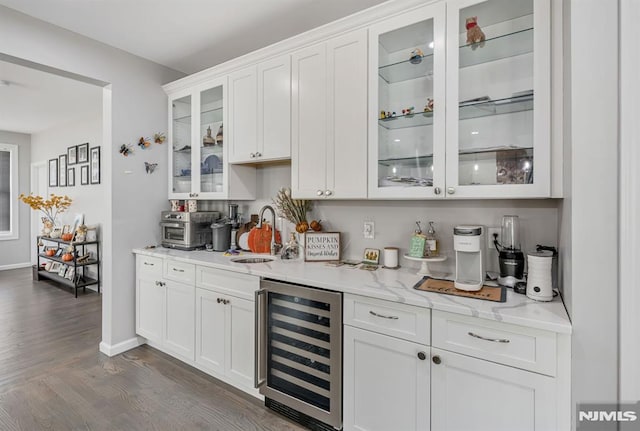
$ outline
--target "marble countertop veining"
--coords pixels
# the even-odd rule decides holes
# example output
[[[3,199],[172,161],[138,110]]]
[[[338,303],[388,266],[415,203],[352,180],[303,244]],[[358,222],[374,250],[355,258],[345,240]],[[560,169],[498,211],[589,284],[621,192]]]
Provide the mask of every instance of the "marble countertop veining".
[[[184,251],[162,248],[153,249],[134,249],[133,253],[143,255],[174,259],[179,261],[289,282],[412,305],[481,318],[566,334],[570,334],[572,330],[571,324],[563,303],[559,296],[548,302],[538,302],[508,289],[506,302],[502,303],[421,291],[412,288],[420,279],[413,268],[386,269],[381,267],[375,271],[368,271],[344,267],[331,267],[320,262],[316,263],[282,260],[278,257],[271,262],[247,264],[231,262],[232,257],[226,256],[219,252],[193,251]],[[241,253],[241,257],[257,256],[249,253]]]

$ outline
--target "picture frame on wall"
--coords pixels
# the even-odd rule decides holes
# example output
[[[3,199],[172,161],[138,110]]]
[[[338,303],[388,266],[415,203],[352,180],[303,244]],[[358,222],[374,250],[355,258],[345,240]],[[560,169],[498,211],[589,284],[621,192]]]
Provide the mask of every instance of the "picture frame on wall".
[[[92,147],[90,151],[90,184],[100,184],[100,147],[98,146],[96,147]]]
[[[80,181],[81,185],[88,185],[89,183],[89,165],[85,165],[80,167]]]
[[[72,146],[67,148],[67,164],[69,165],[73,165],[77,163],[77,146]]]
[[[50,159],[49,162],[49,187],[57,187],[58,185],[58,159],[56,158],[54,159]]]
[[[67,185],[67,155],[65,154],[59,156],[59,173],[58,186],[61,187],[66,187]]]
[[[89,161],[89,143],[87,142],[88,143],[84,143],[77,146],[77,163],[85,163]]]
[[[67,186],[71,187],[75,186],[75,167],[71,167],[67,169]]]

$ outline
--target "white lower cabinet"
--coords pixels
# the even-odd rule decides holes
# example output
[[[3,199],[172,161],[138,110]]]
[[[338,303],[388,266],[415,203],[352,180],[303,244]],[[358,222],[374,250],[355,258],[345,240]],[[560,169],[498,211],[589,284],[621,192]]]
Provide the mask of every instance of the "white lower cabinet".
[[[556,384],[554,378],[531,372],[434,348],[432,348],[431,377],[431,423],[433,431],[549,431],[557,429],[556,422]]]
[[[231,296],[211,290],[196,288],[196,362],[206,369],[215,373],[223,374],[235,384],[248,388],[253,388],[254,370],[254,302],[249,300]]]
[[[165,281],[166,306],[165,309],[165,327],[163,344],[166,349],[182,357],[192,361],[194,360],[194,346],[195,342],[194,331],[194,312],[195,286],[184,284],[173,281]]]
[[[344,404],[344,430],[374,431],[403,430],[425,431],[430,429],[430,411],[429,407],[430,383],[429,347],[424,345],[344,325],[344,384],[343,388]]]
[[[136,284],[136,333],[150,341],[158,343],[162,343],[164,320],[164,306],[165,300],[164,289],[160,284],[160,279],[155,280],[144,278],[138,278]]]

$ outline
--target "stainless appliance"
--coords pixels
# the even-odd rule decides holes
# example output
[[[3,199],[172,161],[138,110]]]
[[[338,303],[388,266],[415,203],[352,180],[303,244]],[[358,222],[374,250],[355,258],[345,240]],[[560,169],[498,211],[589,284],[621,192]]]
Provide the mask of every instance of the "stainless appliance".
[[[516,283],[524,281],[524,268],[525,264],[524,255],[521,249],[519,238],[520,225],[518,216],[512,215],[506,215],[502,217],[501,232],[501,244],[496,240],[493,241],[499,253],[499,259],[500,275],[498,278],[498,283],[503,286],[514,287]]]
[[[212,247],[214,251],[225,251],[230,250],[232,225],[226,220],[220,220],[211,224],[211,239]]]
[[[315,430],[333,430],[342,428],[342,293],[263,279],[260,290],[256,292],[256,386],[265,397],[265,406]]]
[[[477,291],[481,289],[484,283],[485,275],[485,264],[486,254],[484,248],[484,227],[480,226],[458,226],[454,228],[454,249],[456,257],[456,270],[455,274],[454,287],[460,290],[471,291]]]
[[[212,234],[210,226],[212,222],[216,220],[220,217],[220,213],[216,211],[204,212],[191,212],[163,211],[161,214],[161,245],[168,248],[174,248],[182,250],[193,250],[199,248],[203,248],[206,244],[211,243]]]

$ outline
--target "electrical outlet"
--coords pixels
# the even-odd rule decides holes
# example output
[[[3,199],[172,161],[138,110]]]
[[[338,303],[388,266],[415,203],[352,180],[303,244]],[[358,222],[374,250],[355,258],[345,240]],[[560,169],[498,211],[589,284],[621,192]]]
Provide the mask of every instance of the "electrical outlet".
[[[500,237],[501,233],[501,228],[497,227],[490,227],[488,228],[487,229],[487,236],[486,234],[487,248],[489,250],[495,250],[494,239],[494,233],[495,235],[496,233],[498,242],[502,241]]]
[[[363,227],[363,235],[365,239],[374,239],[375,233],[374,235],[375,229],[375,225],[373,221],[365,221]]]

